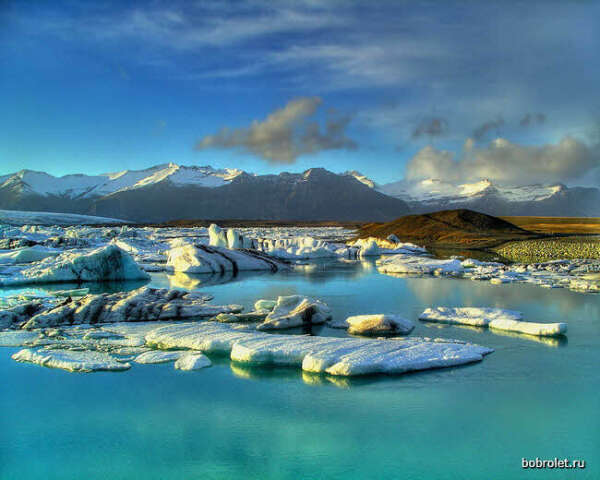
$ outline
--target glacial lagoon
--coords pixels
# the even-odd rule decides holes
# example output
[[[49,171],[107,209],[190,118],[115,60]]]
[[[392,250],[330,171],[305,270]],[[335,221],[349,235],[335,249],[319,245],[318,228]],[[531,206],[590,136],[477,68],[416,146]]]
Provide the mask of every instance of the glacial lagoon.
[[[278,479],[317,478],[434,478],[438,479],[591,478],[600,476],[600,424],[597,413],[600,403],[600,378],[597,373],[600,344],[600,296],[521,283],[494,284],[455,278],[393,277],[378,272],[372,259],[358,262],[316,261],[302,269],[272,273],[240,272],[235,276],[152,273],[149,286],[186,288],[213,295],[215,305],[242,304],[248,311],[257,299],[297,294],[318,298],[330,306],[335,319],[363,313],[399,313],[417,324],[411,336],[447,338],[471,342],[495,349],[483,361],[465,366],[393,376],[338,377],[307,373],[295,368],[253,367],[229,361],[228,357],[209,355],[214,366],[191,372],[175,370],[172,363],[134,366],[129,371],[77,374],[13,361],[10,356],[21,348],[0,348],[0,371],[5,384],[0,398],[0,479],[139,479],[223,478]],[[568,322],[568,337],[543,338],[470,327],[421,322],[416,319],[425,308],[436,305],[497,307],[521,311],[529,322]],[[569,472],[562,470],[522,471],[521,459],[584,459],[587,469]],[[94,292],[139,289],[143,281],[114,284],[88,284]],[[324,326],[287,331],[285,333],[342,336],[347,333]],[[14,287],[2,289],[2,296],[20,291]],[[57,284],[47,288],[62,289],[73,286]]]

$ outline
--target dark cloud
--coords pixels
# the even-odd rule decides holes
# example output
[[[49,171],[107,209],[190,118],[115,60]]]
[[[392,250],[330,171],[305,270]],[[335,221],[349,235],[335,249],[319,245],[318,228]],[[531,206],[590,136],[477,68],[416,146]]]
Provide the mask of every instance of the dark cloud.
[[[519,123],[520,126],[525,127],[532,125],[540,125],[545,123],[546,119],[546,115],[542,113],[526,113],[522,118]]]
[[[488,121],[484,123],[479,126],[474,130],[472,135],[476,140],[480,140],[486,136],[488,132],[493,130],[497,134],[499,133],[499,129],[505,124],[504,120],[500,115],[497,119]]]
[[[431,138],[440,136],[446,133],[448,128],[448,122],[444,118],[438,117],[432,117],[434,118],[429,118],[420,122],[414,130],[412,134],[412,138],[417,139],[426,136]]]
[[[210,148],[235,149],[254,154],[270,163],[293,164],[300,155],[316,153],[325,150],[355,149],[359,146],[345,134],[346,129],[351,120],[350,115],[341,115],[330,109],[323,132],[321,126],[315,121],[309,122],[308,119],[315,114],[322,102],[319,97],[305,97],[291,100],[283,108],[275,110],[262,121],[254,120],[249,126],[231,129],[227,127],[222,128],[216,133],[202,138],[196,145],[196,150],[202,150]]]

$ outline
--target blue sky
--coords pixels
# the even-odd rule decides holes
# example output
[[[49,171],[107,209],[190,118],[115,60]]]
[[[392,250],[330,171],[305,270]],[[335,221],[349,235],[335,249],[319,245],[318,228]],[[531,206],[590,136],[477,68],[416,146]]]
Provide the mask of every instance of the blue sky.
[[[456,175],[455,180],[468,180],[474,173],[512,182],[519,179],[522,164],[528,181],[597,182],[597,128],[600,111],[597,94],[600,77],[598,21],[600,2],[573,1],[423,2],[297,1],[199,2],[21,1],[0,1],[0,175],[28,167],[58,175],[77,172],[92,173],[144,168],[165,162],[239,168],[258,173],[275,173],[321,166],[334,171],[357,169],[381,183],[408,177]],[[498,136],[510,142],[490,144]]]

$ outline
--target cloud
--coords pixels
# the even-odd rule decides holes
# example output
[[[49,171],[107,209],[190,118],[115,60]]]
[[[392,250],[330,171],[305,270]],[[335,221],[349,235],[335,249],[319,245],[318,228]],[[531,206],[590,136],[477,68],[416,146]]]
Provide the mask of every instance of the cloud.
[[[452,182],[462,182],[486,178],[501,183],[519,185],[537,183],[568,183],[576,182],[600,166],[600,149],[597,145],[591,146],[572,137],[565,137],[557,143],[538,146],[525,146],[512,143],[500,137],[484,147],[477,147],[471,139],[467,140],[461,153],[457,155],[450,151],[440,150],[428,146],[419,151],[408,163],[406,169],[406,179],[413,180],[428,178],[437,178]]]
[[[500,115],[497,119],[488,121],[480,125],[474,130],[472,134],[475,139],[479,140],[486,136],[487,133],[493,130],[498,134],[498,130],[505,124],[504,120]]]
[[[271,113],[262,121],[254,120],[249,127],[234,128],[224,127],[214,134],[206,136],[197,143],[195,149],[202,150],[211,148],[230,149],[238,149],[243,152],[253,154],[273,164],[293,164],[299,156],[314,153],[325,150],[354,149],[358,147],[356,143],[345,135],[345,130],[352,118],[347,115],[340,115],[330,109],[323,132],[319,123],[307,120],[317,112],[322,100],[318,97],[304,97],[292,100],[283,107]]]
[[[438,117],[434,117],[421,121],[419,124],[414,130],[412,134],[412,139],[417,139],[423,137],[423,136],[434,137],[440,136],[446,133],[448,129],[448,122],[444,118]]]
[[[520,126],[525,127],[532,125],[540,125],[545,123],[546,119],[546,115],[542,113],[526,113],[522,118],[519,123]]]

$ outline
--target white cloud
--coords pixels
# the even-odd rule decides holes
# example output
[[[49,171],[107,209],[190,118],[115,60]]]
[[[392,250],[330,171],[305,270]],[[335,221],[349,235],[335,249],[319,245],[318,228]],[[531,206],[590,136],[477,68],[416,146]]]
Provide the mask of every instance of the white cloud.
[[[357,149],[357,143],[345,136],[345,130],[350,120],[350,116],[335,116],[330,114],[323,133],[318,123],[307,120],[314,115],[323,101],[317,97],[304,97],[290,101],[282,108],[274,111],[263,120],[255,120],[247,127],[234,128],[224,127],[214,134],[206,136],[197,143],[196,150],[203,150],[212,148],[229,149],[236,149],[259,156],[271,163],[278,163],[287,164],[294,163],[299,156],[325,150],[348,149]]]
[[[535,183],[554,183],[558,182],[569,183],[576,182],[600,165],[599,149],[595,146],[590,147],[586,143],[571,137],[564,137],[559,143],[539,146],[525,146],[512,143],[500,137],[484,147],[477,147],[471,139],[467,140],[461,153],[457,156],[453,153],[428,146],[419,151],[409,162],[406,167],[406,179],[413,180],[427,178],[436,178],[454,182],[466,181],[487,178],[496,182],[519,185]]]

